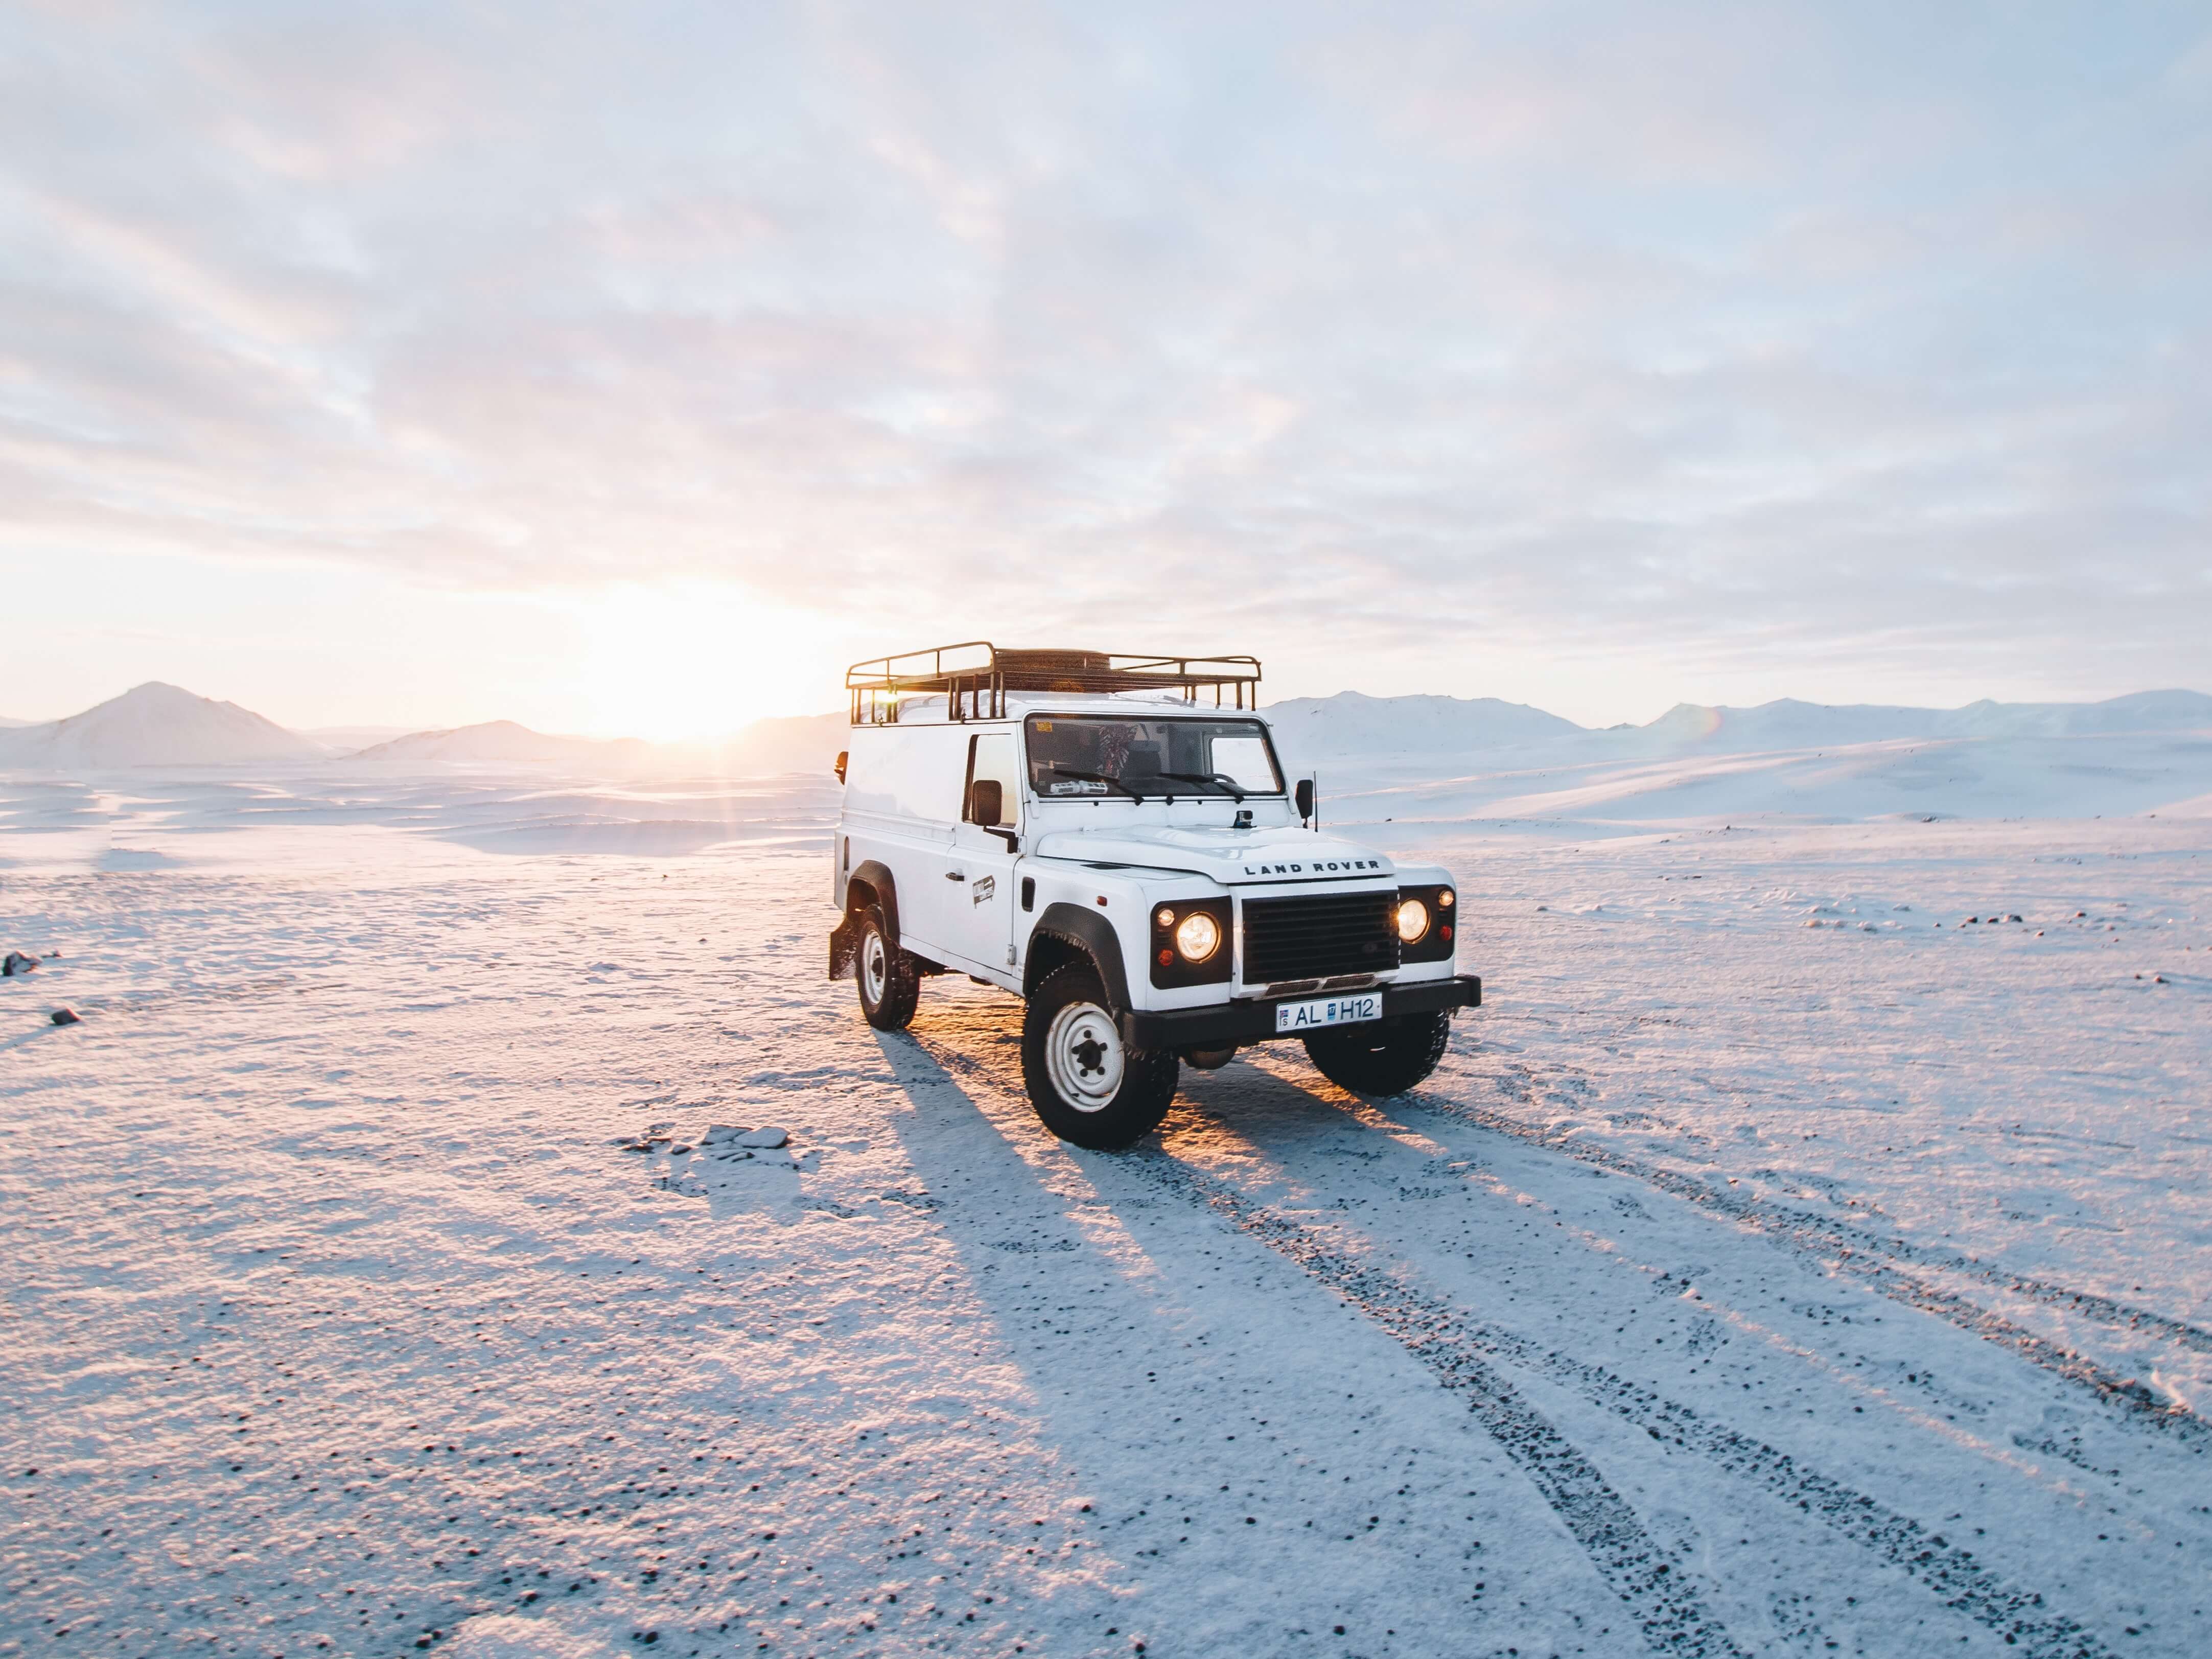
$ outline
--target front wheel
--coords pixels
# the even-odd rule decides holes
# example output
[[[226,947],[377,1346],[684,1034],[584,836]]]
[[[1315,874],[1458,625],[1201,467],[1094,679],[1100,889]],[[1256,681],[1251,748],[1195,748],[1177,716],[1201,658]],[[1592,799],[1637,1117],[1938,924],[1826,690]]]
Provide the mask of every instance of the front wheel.
[[[1024,1012],[1022,1054],[1024,1079],[1032,1104],[1047,1127],[1061,1139],[1093,1150],[1118,1150],[1127,1146],[1158,1127],[1170,1106],[1178,1074],[1174,1052],[1133,1048],[1124,1042],[1098,975],[1087,964],[1070,963],[1049,975],[1028,1000]]]
[[[1384,1097],[1406,1093],[1430,1076],[1447,1051],[1450,1017],[1447,1011],[1409,1014],[1313,1032],[1303,1039],[1311,1061],[1332,1082],[1352,1093]]]

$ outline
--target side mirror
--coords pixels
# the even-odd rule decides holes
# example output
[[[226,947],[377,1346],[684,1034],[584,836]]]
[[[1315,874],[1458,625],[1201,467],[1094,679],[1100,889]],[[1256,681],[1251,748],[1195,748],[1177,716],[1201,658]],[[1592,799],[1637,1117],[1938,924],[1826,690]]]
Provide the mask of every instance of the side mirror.
[[[1302,821],[1310,821],[1314,817],[1316,808],[1316,793],[1315,781],[1311,777],[1297,779],[1295,787],[1294,798],[1297,809]]]
[[[1000,781],[993,779],[977,779],[971,785],[970,820],[984,827],[998,826],[1003,823],[1003,786]]]
[[[838,751],[834,766],[834,771],[841,785],[845,782],[848,759],[848,751]]]

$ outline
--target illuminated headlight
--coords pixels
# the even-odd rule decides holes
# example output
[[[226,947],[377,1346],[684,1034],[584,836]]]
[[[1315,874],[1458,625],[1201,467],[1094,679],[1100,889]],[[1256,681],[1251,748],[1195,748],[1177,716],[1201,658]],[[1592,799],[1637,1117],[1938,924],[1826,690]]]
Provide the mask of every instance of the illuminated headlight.
[[[1408,897],[1401,902],[1396,912],[1396,927],[1399,936],[1405,944],[1416,943],[1427,933],[1430,925],[1430,914],[1427,905],[1419,899]]]
[[[1221,939],[1221,930],[1215,918],[1206,911],[1194,911],[1183,918],[1175,931],[1176,948],[1186,961],[1198,963],[1209,959],[1218,949]]]

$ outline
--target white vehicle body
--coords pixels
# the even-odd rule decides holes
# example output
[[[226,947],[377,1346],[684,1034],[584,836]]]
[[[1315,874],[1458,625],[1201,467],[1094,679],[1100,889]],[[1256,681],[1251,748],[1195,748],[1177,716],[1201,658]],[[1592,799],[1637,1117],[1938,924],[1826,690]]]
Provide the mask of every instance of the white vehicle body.
[[[847,919],[832,940],[831,975],[848,972],[866,911],[878,908],[891,942],[919,960],[921,972],[953,970],[1026,997],[1054,969],[1085,954],[1098,969],[1124,1041],[1139,1048],[1168,1050],[1199,1065],[1218,1064],[1241,1043],[1300,1034],[1331,998],[1366,997],[1353,1018],[1477,1005],[1480,982],[1455,975],[1455,898],[1449,873],[1437,866],[1402,866],[1383,852],[1306,826],[1265,722],[1255,711],[1211,708],[1183,697],[1023,691],[991,699],[981,719],[959,695],[910,699],[897,705],[895,722],[855,724],[843,763],[844,800],[833,848],[830,898]],[[1133,799],[1123,786],[1060,773],[1037,751],[1068,738],[1073,723],[1136,721],[1166,740],[1208,739],[1213,754],[1235,753],[1237,775],[1160,775]],[[1203,907],[1224,925],[1202,973],[1177,956],[1173,925]],[[1399,907],[1409,895],[1425,897],[1431,924],[1418,945],[1400,937]],[[975,822],[975,781],[1000,784],[999,822]]]

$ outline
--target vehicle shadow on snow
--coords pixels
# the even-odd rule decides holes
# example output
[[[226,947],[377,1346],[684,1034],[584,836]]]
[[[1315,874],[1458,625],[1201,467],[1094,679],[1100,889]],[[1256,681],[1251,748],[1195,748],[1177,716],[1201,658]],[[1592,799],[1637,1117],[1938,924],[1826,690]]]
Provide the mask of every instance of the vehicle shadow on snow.
[[[1086,1151],[1056,1140],[1036,1116],[1022,1088],[1018,1023],[997,1002],[974,1001],[928,1009],[906,1033],[874,1035],[884,1064],[913,1109],[891,1120],[921,1190],[882,1195],[928,1211],[988,1298],[1012,1267],[1040,1253],[1057,1256],[1054,1271],[1136,1287],[1149,1307],[1179,1270],[1174,1263],[1154,1263],[1131,1223],[1157,1237],[1155,1223],[1172,1218],[1211,1230],[1212,1217],[1160,1179],[1164,1167],[1213,1153],[1279,1169],[1310,1161],[1385,1157],[1389,1136],[1304,1082],[1239,1060],[1213,1073],[1183,1068],[1174,1107],[1160,1130],[1123,1153]]]
[[[1041,1254],[1053,1255],[1054,1273],[1137,1297],[1149,1310],[1176,1279],[1177,1264],[1156,1262],[1130,1225],[1142,1218],[1147,1237],[1158,1237],[1153,1223],[1175,1218],[1211,1230],[1212,1218],[1159,1182],[1161,1159],[1180,1162],[1202,1143],[1265,1161],[1352,1151],[1378,1132],[1297,1082],[1239,1061],[1212,1073],[1184,1067],[1175,1106],[1162,1129],[1125,1152],[1093,1152],[1056,1140],[1035,1115],[1021,1085],[1018,1012],[1000,1000],[963,1000],[927,1007],[907,1032],[873,1035],[886,1069],[913,1109],[890,1116],[919,1190],[882,1193],[882,1199],[927,1211],[1009,1330],[1028,1316],[1024,1298],[1000,1297],[1011,1269]]]
[[[1193,1137],[1227,1137],[1244,1151],[1268,1157],[1291,1155],[1322,1140],[1364,1140],[1379,1133],[1346,1111],[1345,1099],[1330,1097],[1316,1073],[1310,1083],[1239,1059],[1214,1072],[1182,1067],[1174,1105],[1161,1128],[1125,1153],[1095,1152],[1056,1142],[1028,1105],[1021,1076],[1019,1012],[996,1000],[957,1002],[925,1012],[906,1034],[877,1036],[886,1063],[917,1107],[916,1121],[928,1119],[923,1103],[933,1091],[957,1091],[964,1115],[978,1127],[988,1125],[1006,1154],[1024,1164],[1018,1143],[1070,1158],[1105,1190],[1115,1187],[1109,1174],[1124,1158],[1172,1149]],[[980,1089],[994,1097],[988,1103],[975,1093]]]
[[[1303,1079],[1291,1078],[1241,1059],[1210,1073],[1184,1066],[1178,1085],[1176,1104],[1161,1133],[1164,1142],[1193,1133],[1231,1135],[1260,1155],[1282,1157],[1312,1149],[1319,1142],[1334,1143],[1328,1150],[1341,1154],[1381,1133],[1348,1113],[1343,1101],[1328,1097]]]
[[[1239,1240],[1181,1170],[1218,1182],[1224,1160],[1247,1164],[1270,1185],[1277,1170],[1340,1188],[1346,1158],[1380,1158],[1382,1132],[1297,1079],[1238,1061],[1214,1073],[1187,1072],[1164,1129],[1127,1153],[1087,1152],[1054,1140],[1022,1094],[1012,1022],[983,1004],[927,1011],[907,1033],[877,1037],[884,1063],[912,1109],[890,1115],[908,1162],[907,1190],[880,1196],[921,1208],[956,1259],[980,1357],[1018,1373],[1036,1434],[1077,1477],[1098,1586],[1126,1642],[1146,1622],[1218,1650],[1349,1625],[1394,1625],[1421,1650],[1437,1650],[1464,1611],[1470,1567],[1462,1553],[1426,1550],[1432,1516],[1405,1492],[1406,1464],[1376,1456],[1383,1441],[1426,1462],[1437,1493],[1481,1491],[1501,1534],[1548,1537],[1541,1499],[1465,1413],[1437,1413],[1432,1385],[1417,1366],[1370,1340],[1316,1340],[1319,1304],[1335,1297]],[[1373,1516],[1393,1503],[1427,1530],[1376,1531]],[[1484,1651],[1529,1635],[1513,1613]],[[1268,1553],[1268,1572],[1250,1571],[1256,1540]]]

